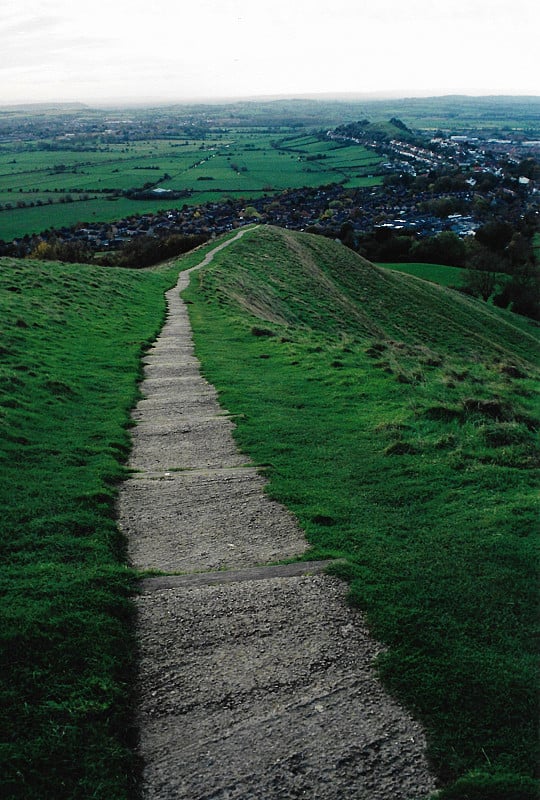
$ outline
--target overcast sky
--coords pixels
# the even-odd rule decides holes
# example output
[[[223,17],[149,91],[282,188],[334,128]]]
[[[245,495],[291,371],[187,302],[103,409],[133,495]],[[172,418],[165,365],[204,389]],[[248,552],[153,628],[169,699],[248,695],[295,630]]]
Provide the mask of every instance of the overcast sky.
[[[0,104],[58,101],[100,102],[203,99],[207,98],[352,92],[357,93],[439,94],[460,92],[471,94],[539,94],[538,34],[540,29],[540,4],[535,0],[298,0],[86,0],[0,0]]]

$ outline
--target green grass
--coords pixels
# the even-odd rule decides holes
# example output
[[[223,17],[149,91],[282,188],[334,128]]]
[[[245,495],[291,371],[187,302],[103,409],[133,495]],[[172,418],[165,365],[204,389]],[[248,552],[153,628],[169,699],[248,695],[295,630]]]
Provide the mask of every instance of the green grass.
[[[380,265],[381,267],[395,270],[433,282],[446,287],[464,285],[466,270],[462,268],[436,264],[422,263],[385,263]]]
[[[14,209],[10,211],[0,211],[0,237],[6,241],[22,236],[28,233],[39,233],[50,228],[56,228],[67,227],[81,223],[112,222],[135,214],[140,215],[148,213],[155,213],[163,208],[164,204],[162,200],[140,201],[132,201],[125,198],[121,198],[111,201],[102,196],[98,196],[94,199],[62,204],[46,205],[39,207],[20,209]]]
[[[153,270],[124,270],[0,258],[1,321],[0,414],[2,429],[0,456],[2,474],[0,540],[3,567],[1,576],[0,793],[3,798],[132,800],[137,794],[137,766],[133,751],[132,697],[134,658],[131,595],[135,577],[125,565],[124,543],[115,524],[114,502],[129,444],[129,412],[137,397],[141,353],[161,327],[164,311],[163,292],[175,282],[179,267],[166,266]],[[188,255],[181,263],[187,267],[200,253]]]
[[[306,557],[342,556],[348,563],[335,571],[350,580],[350,600],[366,612],[374,635],[389,647],[377,664],[386,685],[422,720],[428,732],[430,761],[452,798],[535,798],[537,700],[534,643],[538,590],[535,496],[537,481],[535,380],[537,339],[532,324],[446,289],[372,265],[326,239],[261,227],[221,253],[205,272],[194,277],[188,293],[197,349],[207,378],[218,386],[223,403],[237,417],[237,441],[264,469],[270,480],[269,493],[294,511],[312,546]]]
[[[535,258],[538,263],[540,260],[540,233],[536,233],[533,238],[533,246]]]

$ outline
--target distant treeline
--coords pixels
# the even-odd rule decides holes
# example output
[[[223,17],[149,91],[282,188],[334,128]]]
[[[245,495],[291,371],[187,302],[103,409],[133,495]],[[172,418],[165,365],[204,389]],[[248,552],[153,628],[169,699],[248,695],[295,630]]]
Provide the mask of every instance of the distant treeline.
[[[136,268],[142,268],[150,266],[190,251],[207,241],[208,235],[192,235],[174,234],[166,238],[158,238],[151,236],[138,236],[128,241],[119,249],[101,256],[96,254],[85,242],[77,241],[63,241],[56,239],[40,242],[34,250],[30,253],[28,257],[44,260],[53,260],[71,263],[94,263],[102,266]]]
[[[113,266],[135,268],[147,267],[190,251],[203,244],[208,240],[208,236],[204,234],[190,235],[174,234],[164,238],[158,238],[151,236],[142,236],[136,237],[127,242],[121,249],[98,259],[99,263],[105,266]]]

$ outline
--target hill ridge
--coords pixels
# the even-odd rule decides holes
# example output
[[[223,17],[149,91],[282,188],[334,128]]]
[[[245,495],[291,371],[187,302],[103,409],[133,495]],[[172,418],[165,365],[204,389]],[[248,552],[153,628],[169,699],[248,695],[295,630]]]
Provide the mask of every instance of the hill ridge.
[[[409,344],[446,348],[445,337],[459,326],[465,338],[493,357],[510,354],[530,361],[530,349],[538,344],[533,323],[501,310],[489,306],[454,290],[375,265],[343,246],[319,236],[266,226],[250,234],[228,258],[233,259],[237,251],[247,261],[231,270],[228,261],[211,282],[212,289],[220,298],[250,306],[265,319],[281,318],[284,325],[294,322],[321,328],[321,313],[337,302],[346,315],[329,314],[335,319],[334,329],[336,333],[350,329],[348,333],[392,340],[401,337]],[[307,286],[317,298],[308,315],[301,297]],[[264,265],[255,266],[256,259],[247,252],[250,247],[264,251]],[[330,323],[327,314],[323,316],[324,324]],[[241,283],[245,275],[247,283]],[[203,276],[203,282],[211,279]]]
[[[345,559],[331,570],[350,581],[350,601],[367,613],[371,633],[388,648],[378,663],[387,686],[424,723],[428,736],[428,756],[442,785],[449,788],[439,798],[536,798],[536,657],[533,632],[538,598],[536,497],[538,476],[536,331],[533,325],[453,291],[370,264],[344,246],[321,237],[261,226],[223,253],[193,281],[185,295],[203,371],[236,421],[235,436],[243,452],[264,467],[270,497],[286,505],[297,517],[311,545],[308,557]]]

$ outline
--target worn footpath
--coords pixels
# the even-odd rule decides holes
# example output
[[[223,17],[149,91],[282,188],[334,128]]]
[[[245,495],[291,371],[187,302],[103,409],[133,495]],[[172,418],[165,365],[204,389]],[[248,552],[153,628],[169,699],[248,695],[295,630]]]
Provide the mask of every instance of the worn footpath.
[[[143,800],[272,800],[303,797],[324,800],[418,800],[429,797],[435,784],[425,761],[423,730],[382,689],[371,664],[381,647],[369,637],[362,616],[347,606],[345,584],[324,574],[322,563],[265,566],[302,554],[308,546],[291,513],[264,494],[265,482],[246,456],[238,451],[232,436],[234,421],[218,404],[216,390],[202,377],[194,354],[187,309],[179,296],[190,277],[183,272],[176,287],[167,294],[168,318],[160,336],[146,358],[142,397],[133,415],[136,421],[130,465],[133,472],[121,489],[118,506],[119,523],[127,538],[133,567],[169,573],[143,580],[137,601],[140,654],[137,713],[143,769]],[[209,263],[210,254],[197,268]]]

